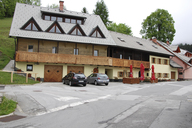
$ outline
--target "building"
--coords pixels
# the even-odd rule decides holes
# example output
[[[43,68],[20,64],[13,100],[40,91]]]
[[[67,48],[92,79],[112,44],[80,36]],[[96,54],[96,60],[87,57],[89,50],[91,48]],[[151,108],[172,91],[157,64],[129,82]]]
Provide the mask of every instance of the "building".
[[[65,10],[63,8],[63,1],[60,1],[60,8],[54,9],[17,3],[11,27],[9,36],[15,39],[16,50],[15,51],[15,67],[22,70],[22,71],[38,73],[37,76],[46,82],[59,82],[63,76],[70,72],[79,72],[83,73],[87,76],[94,72],[105,73],[108,75],[111,80],[117,79],[121,81],[123,77],[128,77],[131,64],[133,67],[133,77],[140,77],[140,64],[143,63],[145,67],[145,76],[151,77],[151,72],[150,68],[153,64],[155,67],[156,76],[160,79],[169,79],[173,78],[176,80],[178,75],[177,67],[171,67],[169,59],[172,54],[171,54],[164,49],[149,40],[142,39],[114,32],[109,32],[101,20],[100,16],[96,15],[82,13]],[[174,71],[174,77],[171,76]]]
[[[155,39],[152,39],[153,42],[156,43],[165,49],[173,55],[173,56],[170,57],[172,67],[178,68],[178,79],[180,80],[184,80],[182,79],[187,80],[192,79],[192,62],[191,53],[182,49],[179,48],[179,46],[170,46],[168,42],[166,43],[164,43]]]

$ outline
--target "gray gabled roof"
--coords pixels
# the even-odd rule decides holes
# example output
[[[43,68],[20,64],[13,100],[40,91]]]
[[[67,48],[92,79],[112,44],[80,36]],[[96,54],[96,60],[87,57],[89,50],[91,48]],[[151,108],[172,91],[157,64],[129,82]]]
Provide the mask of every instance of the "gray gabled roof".
[[[178,47],[178,45],[173,45],[169,46],[172,51],[176,51]]]
[[[43,7],[36,6],[18,3],[17,2],[15,9],[15,11],[10,31],[9,36],[14,37],[21,37],[28,38],[41,39],[59,41],[63,41],[81,43],[97,44],[102,45],[116,45],[110,34],[101,19],[100,16],[96,15],[82,13],[65,10],[63,12],[59,12],[59,9],[54,9]],[[58,14],[59,15],[68,15],[85,19],[85,21],[84,25],[80,25],[80,26],[85,33],[85,35],[89,35],[95,27],[99,27],[106,38],[97,38],[86,36],[81,36],[71,35],[67,33],[77,24],[66,23],[64,22],[58,22],[61,27],[66,34],[59,34],[47,32],[45,32],[53,23],[55,21],[47,21],[42,19],[42,12]],[[21,27],[28,21],[33,17],[34,19],[43,31],[44,32],[30,31],[22,30]]]
[[[160,46],[156,44],[149,40],[144,39],[131,36],[124,34],[119,33],[110,31],[110,33],[116,44],[119,46],[133,49],[145,51],[156,53],[167,55],[171,55],[169,56],[173,55],[171,54],[166,50]],[[119,40],[121,39],[125,41],[123,41]]]
[[[184,68],[178,64],[174,61],[170,59],[170,66],[176,68]]]
[[[191,58],[185,56],[179,53],[177,53],[173,52],[169,45],[167,45],[167,44],[157,40],[157,41],[160,45],[166,49],[172,54],[177,57],[189,66],[192,66],[192,64],[189,63],[189,61]]]

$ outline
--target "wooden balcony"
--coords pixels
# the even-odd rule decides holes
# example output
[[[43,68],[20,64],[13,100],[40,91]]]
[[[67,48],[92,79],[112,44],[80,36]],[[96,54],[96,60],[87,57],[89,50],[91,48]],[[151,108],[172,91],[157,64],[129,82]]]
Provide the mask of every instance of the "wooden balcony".
[[[42,53],[32,52],[23,52],[17,51],[15,60],[17,61],[26,62],[30,62],[47,63],[60,63],[75,64],[79,64],[96,65],[112,66],[123,67],[130,67],[131,63],[134,68],[140,68],[140,65],[142,62],[145,68],[149,68],[150,65],[149,62],[145,61],[139,61],[123,59],[120,59],[108,57],[92,56],[79,55],[63,54]]]

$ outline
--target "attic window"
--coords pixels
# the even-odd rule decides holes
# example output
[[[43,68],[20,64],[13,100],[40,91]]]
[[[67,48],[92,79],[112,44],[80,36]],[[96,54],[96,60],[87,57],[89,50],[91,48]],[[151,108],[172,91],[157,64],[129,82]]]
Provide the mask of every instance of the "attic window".
[[[85,34],[79,25],[77,24],[77,25],[73,27],[75,28],[72,28],[70,32],[68,33],[72,35],[87,36]]]
[[[157,49],[157,48],[159,48],[154,45],[152,45],[153,47]]]
[[[119,37],[117,37],[121,42],[125,42],[125,40]]]
[[[137,42],[139,45],[143,45],[143,44],[137,41]]]
[[[20,28],[26,30],[38,31],[42,31],[38,24],[36,22],[33,18],[33,17],[22,27]]]
[[[103,38],[105,38],[104,34],[102,32],[98,26],[94,29],[93,30],[90,35],[90,37]]]
[[[64,32],[56,20],[46,31],[46,32],[57,33],[64,33]]]

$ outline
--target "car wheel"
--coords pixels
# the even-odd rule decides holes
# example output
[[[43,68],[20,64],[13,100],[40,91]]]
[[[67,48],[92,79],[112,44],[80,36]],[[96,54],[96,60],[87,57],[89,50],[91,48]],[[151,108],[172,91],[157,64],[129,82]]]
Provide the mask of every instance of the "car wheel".
[[[95,81],[94,84],[97,85],[98,85],[97,81]]]
[[[109,83],[105,83],[106,87],[108,84]]]
[[[65,81],[63,79],[63,84],[65,84]]]
[[[69,86],[72,86],[72,82],[70,80],[69,82]]]
[[[83,84],[83,86],[86,86],[86,84]]]

